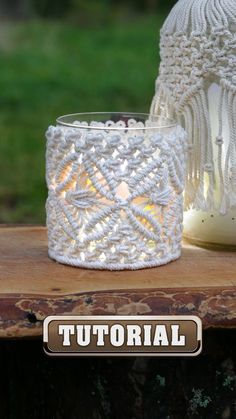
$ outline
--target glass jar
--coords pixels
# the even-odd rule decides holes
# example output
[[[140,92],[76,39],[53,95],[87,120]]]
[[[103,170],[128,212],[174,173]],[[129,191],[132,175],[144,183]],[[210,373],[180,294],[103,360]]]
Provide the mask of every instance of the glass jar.
[[[137,269],[162,265],[178,258],[181,252],[185,150],[185,142],[186,138],[184,130],[174,122],[156,115],[127,113],[91,113],[62,116],[58,118],[56,126],[50,126],[46,134],[47,140],[46,173],[48,189],[47,210],[47,220],[50,257],[62,263],[80,267],[115,270],[126,269]]]

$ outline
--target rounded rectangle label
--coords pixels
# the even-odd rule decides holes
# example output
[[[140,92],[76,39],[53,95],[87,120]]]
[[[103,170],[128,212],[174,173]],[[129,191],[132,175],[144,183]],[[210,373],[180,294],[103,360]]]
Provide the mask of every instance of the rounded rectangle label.
[[[53,356],[146,356],[196,356],[200,354],[202,349],[202,323],[199,317],[193,316],[68,316],[49,316],[44,320],[43,329],[43,335],[44,349],[47,354]]]

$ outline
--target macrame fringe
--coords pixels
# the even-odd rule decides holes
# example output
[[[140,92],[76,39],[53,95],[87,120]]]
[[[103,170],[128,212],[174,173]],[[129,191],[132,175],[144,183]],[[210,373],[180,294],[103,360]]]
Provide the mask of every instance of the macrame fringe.
[[[216,210],[225,215],[232,207],[236,206],[236,79],[235,75],[236,61],[236,34],[231,25],[236,23],[236,0],[179,0],[166,20],[161,31],[161,59],[160,74],[156,83],[156,92],[151,107],[151,113],[158,114],[176,118],[186,129],[188,136],[188,157],[185,186],[185,210],[192,208],[207,211]],[[218,107],[218,133],[216,138],[212,137],[208,94],[205,81],[211,75],[215,76],[215,81],[219,80],[220,93]],[[223,131],[224,123],[229,127],[229,138],[224,138]],[[217,147],[217,159],[213,154],[214,142]]]

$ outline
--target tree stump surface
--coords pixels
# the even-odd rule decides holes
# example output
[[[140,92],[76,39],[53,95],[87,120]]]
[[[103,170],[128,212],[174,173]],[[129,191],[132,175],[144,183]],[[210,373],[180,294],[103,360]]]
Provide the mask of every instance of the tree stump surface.
[[[158,268],[146,269],[135,271],[109,271],[80,269],[60,264],[48,258],[47,251],[47,233],[45,227],[35,226],[16,226],[12,227],[2,226],[0,230],[0,337],[5,338],[27,337],[40,336],[42,332],[42,323],[44,318],[49,315],[167,315],[197,315],[202,319],[204,328],[236,328],[236,253],[219,250],[212,250],[196,247],[184,242],[182,256],[179,260]]]

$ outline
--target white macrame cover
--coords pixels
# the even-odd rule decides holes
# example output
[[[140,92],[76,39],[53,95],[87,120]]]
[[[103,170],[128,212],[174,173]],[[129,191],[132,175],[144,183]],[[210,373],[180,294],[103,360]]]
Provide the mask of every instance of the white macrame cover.
[[[188,133],[189,150],[186,174],[185,209],[217,210],[223,214],[236,205],[236,59],[236,0],[179,0],[169,15],[161,31],[161,62],[159,76],[156,82],[156,94],[153,100],[151,113],[167,112],[169,116],[175,115]],[[220,90],[218,109],[218,134],[216,138],[212,138],[212,128],[210,118],[207,92],[211,83],[218,83]],[[223,137],[223,124],[227,124],[228,138]],[[214,162],[213,147],[219,148]],[[218,190],[215,194],[216,185]]]
[[[46,134],[47,139],[46,174],[49,193],[46,207],[50,257],[60,262],[81,267],[116,270],[125,269],[134,269],[157,266],[178,258],[181,252],[184,174],[186,133],[179,125],[168,129],[165,135],[155,130],[130,131],[123,129],[114,133],[106,129],[99,131],[95,129],[59,127],[50,126]],[[140,127],[142,123],[130,120],[127,125]],[[124,122],[120,121],[114,125],[123,128]]]

